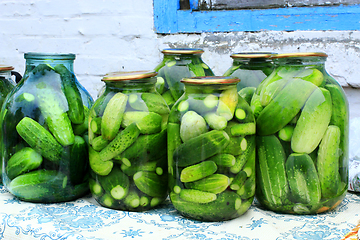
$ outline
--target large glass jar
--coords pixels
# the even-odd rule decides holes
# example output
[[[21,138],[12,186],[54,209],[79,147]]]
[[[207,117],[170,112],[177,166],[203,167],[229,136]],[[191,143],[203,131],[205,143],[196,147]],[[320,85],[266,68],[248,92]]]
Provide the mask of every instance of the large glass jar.
[[[325,71],[325,62],[328,56],[324,53],[286,53],[277,55],[273,57],[278,66],[274,72],[261,83],[252,99],[253,107],[258,114],[256,118],[257,130],[256,154],[257,164],[257,187],[256,196],[262,206],[274,211],[287,213],[304,214],[313,214],[327,211],[334,208],[344,199],[348,185],[348,103],[342,87]]]
[[[142,211],[156,207],[164,201],[168,194],[167,157],[167,121],[170,110],[164,99],[155,90],[157,72],[153,71],[134,71],[108,74],[101,80],[105,82],[105,91],[96,101],[89,114],[89,157],[91,170],[90,189],[94,198],[103,206],[114,209],[133,211]]]
[[[88,110],[92,103],[92,98],[84,88],[77,81],[73,70],[74,54],[25,53],[26,65],[25,73],[23,78],[8,96],[2,107],[1,118],[3,120],[1,148],[3,155],[3,183],[10,193],[22,200],[33,202],[61,202],[75,199],[89,192],[88,181],[87,119]]]
[[[15,86],[15,82],[12,80],[11,76],[14,75],[16,76],[16,82],[19,82],[21,79],[21,75],[16,72],[12,71],[15,69],[12,66],[0,64],[0,105],[1,107],[4,101],[7,96]],[[2,183],[2,164],[0,164],[0,183]],[[0,158],[2,154],[0,152]],[[0,131],[1,133],[1,128]]]
[[[208,65],[204,63],[201,57],[204,51],[202,49],[192,48],[170,48],[162,50],[163,58],[160,64],[156,66],[155,71],[158,72],[157,80],[156,89],[164,98],[169,106],[171,108],[175,102],[179,99],[184,92],[184,84],[179,81],[183,78],[205,76],[212,76],[214,75],[212,71]]]
[[[256,128],[254,118],[250,107],[244,99],[238,96],[236,85],[240,79],[229,77],[214,76],[210,77],[186,78],[180,81],[185,84],[185,93],[175,104],[170,112],[168,124],[168,154],[169,176],[170,198],[175,208],[183,215],[190,218],[203,221],[221,221],[235,218],[246,212],[252,203],[255,192],[255,132]]]
[[[230,56],[233,60],[232,66],[224,73],[224,76],[230,76],[238,78],[242,80],[237,84],[237,89],[242,97],[250,103],[251,98],[257,87],[262,81],[264,79],[271,74],[275,67],[274,63],[271,57],[275,53],[265,52],[243,52],[239,53],[235,53]]]

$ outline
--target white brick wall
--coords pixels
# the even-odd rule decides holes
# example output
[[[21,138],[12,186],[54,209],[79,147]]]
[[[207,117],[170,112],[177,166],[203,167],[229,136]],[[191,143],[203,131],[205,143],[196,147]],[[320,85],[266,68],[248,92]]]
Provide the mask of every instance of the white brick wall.
[[[94,98],[102,85],[101,78],[105,73],[118,70],[132,70],[153,69],[161,59],[161,49],[171,47],[199,47],[204,49],[203,60],[208,63],[217,75],[221,75],[231,64],[230,54],[243,51],[270,51],[274,52],[321,51],[328,53],[329,57],[326,66],[329,72],[336,77],[343,86],[351,85],[360,88],[360,31],[319,31],[271,32],[247,33],[243,32],[233,33],[217,33],[158,35],[154,32],[153,19],[153,6],[151,0],[135,0],[131,1],[117,0],[0,0],[0,63],[12,64],[20,73],[24,72],[25,61],[22,55],[26,52],[50,52],[75,53],[77,57],[75,61],[74,69],[79,80]],[[352,116],[356,116],[358,112],[358,90],[350,90],[348,94],[352,109]]]

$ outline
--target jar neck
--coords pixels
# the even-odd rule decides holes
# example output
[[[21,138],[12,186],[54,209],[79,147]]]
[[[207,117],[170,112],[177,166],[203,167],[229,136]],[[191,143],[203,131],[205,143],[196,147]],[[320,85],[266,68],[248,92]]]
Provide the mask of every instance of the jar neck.
[[[266,67],[270,67],[274,65],[274,63],[272,59],[266,58],[234,58],[233,61],[233,66],[239,66],[240,68],[251,69],[260,69]]]
[[[105,82],[105,92],[153,92],[157,91],[155,90],[156,78],[144,78],[146,79],[132,80],[113,81],[109,81]]]
[[[232,88],[236,89],[237,87],[236,83],[226,84],[196,84],[184,83],[185,87],[185,95],[198,94],[213,94],[220,93],[225,90],[232,89]]]
[[[312,56],[310,57],[290,57],[280,58],[274,59],[275,64],[276,64],[279,66],[289,65],[292,66],[302,66],[306,67],[309,66],[313,66],[319,68],[324,68],[326,57]]]
[[[193,58],[197,59],[201,59],[201,55],[203,54],[164,54],[164,60],[180,60],[195,59]]]

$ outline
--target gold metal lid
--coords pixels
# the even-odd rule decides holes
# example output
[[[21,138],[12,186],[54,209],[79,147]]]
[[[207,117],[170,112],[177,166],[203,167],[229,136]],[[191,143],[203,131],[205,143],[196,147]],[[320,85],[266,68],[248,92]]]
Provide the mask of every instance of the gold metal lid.
[[[7,65],[0,64],[0,71],[9,71],[14,70],[14,67]]]
[[[329,56],[325,53],[321,52],[300,52],[298,53],[290,53],[276,54],[271,57],[272,58],[280,58],[297,57],[327,57]]]
[[[238,53],[235,53],[230,55],[231,58],[268,58],[272,57],[272,56],[277,53],[265,52],[242,52]]]
[[[170,48],[160,51],[164,54],[201,54],[205,51],[204,50],[196,48]]]
[[[236,77],[215,76],[200,76],[202,77],[198,77],[184,78],[180,80],[183,83],[197,84],[201,85],[212,84],[231,84],[240,82],[240,79]]]
[[[141,70],[143,71],[125,71],[111,72],[105,75],[102,79],[102,81],[120,81],[131,80],[135,80],[153,77],[157,75],[157,73],[158,72],[150,70],[152,71]]]

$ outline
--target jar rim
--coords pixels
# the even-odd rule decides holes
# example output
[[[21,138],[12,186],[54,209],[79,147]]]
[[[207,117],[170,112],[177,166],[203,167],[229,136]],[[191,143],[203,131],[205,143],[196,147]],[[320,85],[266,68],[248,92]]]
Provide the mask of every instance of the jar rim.
[[[216,76],[199,76],[201,77],[196,77],[184,78],[180,80],[180,82],[185,83],[200,85],[222,84],[232,84],[240,82],[240,79],[236,77]]]
[[[238,52],[240,53],[235,53],[230,55],[231,58],[263,58],[269,58],[278,53],[266,52]]]
[[[168,49],[163,49],[161,52],[164,54],[201,54],[205,51],[203,49],[197,48],[166,48]]]
[[[34,52],[28,52],[24,54],[24,58],[27,59],[36,59],[53,60],[74,60],[75,58],[75,54],[71,53],[52,53]]]
[[[0,64],[0,71],[9,71],[14,70],[14,67],[13,67],[9,65]]]
[[[322,52],[299,52],[297,53],[290,53],[274,54],[271,58],[275,59],[280,58],[298,57],[328,57],[328,55],[326,53]]]
[[[106,82],[109,81],[120,81],[137,80],[146,78],[150,78],[156,76],[158,73],[156,71],[148,70],[140,70],[138,71],[122,71],[110,72],[105,75],[101,80]]]

